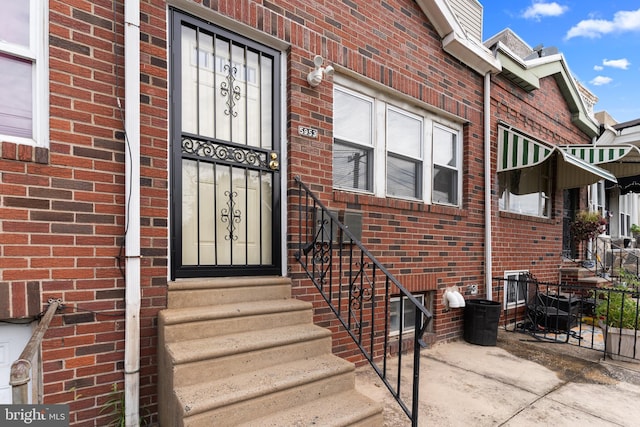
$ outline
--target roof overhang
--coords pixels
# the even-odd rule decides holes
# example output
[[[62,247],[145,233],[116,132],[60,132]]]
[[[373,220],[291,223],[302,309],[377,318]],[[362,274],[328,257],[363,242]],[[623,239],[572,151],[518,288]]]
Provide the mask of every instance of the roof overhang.
[[[477,72],[483,75],[490,73],[496,73],[501,71],[501,64],[495,57],[490,50],[485,47],[479,40],[477,42],[467,36],[464,30],[457,20],[453,12],[448,4],[445,0],[415,0],[418,5],[429,19],[441,38],[444,50]]]
[[[519,86],[524,90],[530,92],[540,87],[540,80],[549,76],[553,76],[567,104],[571,117],[572,122],[583,132],[591,138],[597,137],[599,133],[599,124],[589,114],[573,77],[562,54],[555,54],[527,60],[523,60],[499,40],[493,47],[496,57],[502,66],[502,75]]]

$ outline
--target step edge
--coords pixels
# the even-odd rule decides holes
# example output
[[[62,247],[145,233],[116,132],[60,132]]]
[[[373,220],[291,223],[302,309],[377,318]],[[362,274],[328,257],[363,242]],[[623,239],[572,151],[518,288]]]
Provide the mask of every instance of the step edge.
[[[236,393],[217,394],[214,399],[202,400],[194,399],[181,399],[181,390],[184,394],[195,396],[197,392],[208,388],[217,383],[229,383],[229,378],[221,380],[176,388],[174,392],[180,410],[185,418],[221,408],[238,403],[247,401],[271,394],[301,386],[309,385],[322,380],[336,380],[343,376],[353,375],[355,385],[355,366],[341,358],[331,355],[325,355],[304,360],[305,363],[311,363],[314,359],[318,361],[326,360],[333,362],[329,368],[304,371],[308,376],[292,376],[283,374],[279,379],[283,381],[274,384],[264,385],[260,388],[248,390],[244,388],[239,388]],[[242,380],[258,377],[257,373],[264,372],[278,372],[282,370],[275,367],[244,373],[233,378],[235,383],[242,383]],[[197,403],[189,405],[189,412],[185,413],[184,408],[186,403],[191,400],[196,400]],[[294,365],[303,361],[289,362],[285,365]],[[354,384],[353,391],[357,392]],[[319,366],[317,362],[312,366]],[[331,360],[327,356],[332,356]]]
[[[251,331],[201,338],[185,341],[177,341],[165,343],[165,350],[172,365],[177,365],[195,362],[222,357],[232,354],[237,354],[246,352],[257,351],[261,349],[275,347],[310,340],[323,339],[331,336],[331,331],[327,329],[311,324],[304,323],[277,328],[272,328],[259,331],[262,332],[282,330],[282,333],[277,333],[275,338],[271,337],[263,340],[256,340],[255,336],[258,331]],[[240,337],[236,340],[247,343],[242,346],[237,346],[235,351],[232,353],[228,351],[228,346],[224,346],[220,345],[224,337]],[[189,343],[200,343],[205,348],[209,350],[198,354],[189,353],[185,346]],[[290,334],[292,330],[297,331],[307,329],[305,334],[300,337]],[[246,337],[244,340],[242,336]]]

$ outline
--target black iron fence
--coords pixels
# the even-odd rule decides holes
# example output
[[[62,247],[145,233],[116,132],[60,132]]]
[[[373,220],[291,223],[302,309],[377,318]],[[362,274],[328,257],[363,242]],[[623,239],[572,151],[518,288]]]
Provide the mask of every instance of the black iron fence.
[[[350,230],[339,219],[335,212],[329,211],[300,179],[295,179],[297,185],[291,194],[298,199],[292,203],[297,206],[297,217],[291,218],[297,231],[291,233],[290,243],[299,262],[341,324],[415,426],[418,425],[418,398],[420,363],[420,351],[425,345],[422,338],[433,316],[417,298],[402,286],[399,282],[363,245]]]
[[[604,287],[587,287],[583,286],[541,282],[528,274],[522,274],[506,279],[494,279],[494,288],[497,300],[504,304],[502,324],[506,330],[524,332],[540,340],[565,343],[589,349],[603,352],[606,357],[628,361],[635,360],[640,362],[640,339],[638,338],[640,326],[640,298],[638,277],[628,272],[623,272],[621,284]]]

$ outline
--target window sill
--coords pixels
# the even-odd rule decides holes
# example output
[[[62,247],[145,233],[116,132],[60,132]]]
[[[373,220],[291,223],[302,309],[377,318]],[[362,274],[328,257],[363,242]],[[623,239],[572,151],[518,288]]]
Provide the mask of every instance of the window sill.
[[[504,211],[500,211],[500,217],[526,221],[542,223],[548,224],[552,224],[555,222],[551,218],[541,217],[515,213],[511,212]]]
[[[418,200],[397,199],[388,197],[384,198],[375,196],[370,194],[355,193],[333,188],[333,201],[338,202],[361,206],[370,206],[390,208],[414,212],[437,213],[437,214],[463,217],[467,217],[467,211],[458,207],[452,206],[433,204],[427,204]]]
[[[39,147],[3,141],[0,144],[0,158],[4,160],[11,160],[43,164],[49,164],[49,148]]]

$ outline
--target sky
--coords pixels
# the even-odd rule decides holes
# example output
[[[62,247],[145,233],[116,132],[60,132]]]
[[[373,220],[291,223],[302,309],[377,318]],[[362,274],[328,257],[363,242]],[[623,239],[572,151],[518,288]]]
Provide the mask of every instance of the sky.
[[[546,47],[556,47],[563,55],[574,78],[590,90],[598,99],[593,111],[606,111],[619,123],[640,119],[640,0],[514,0],[510,1],[494,0],[480,0],[484,10],[483,39],[486,40],[508,27],[531,47],[542,45]]]

